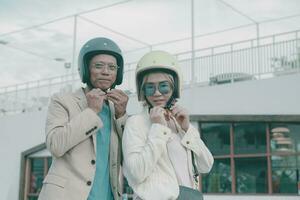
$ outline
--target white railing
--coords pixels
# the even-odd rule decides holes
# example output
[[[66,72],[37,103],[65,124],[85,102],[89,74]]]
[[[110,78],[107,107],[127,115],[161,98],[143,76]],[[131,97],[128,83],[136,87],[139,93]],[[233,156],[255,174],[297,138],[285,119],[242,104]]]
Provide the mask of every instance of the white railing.
[[[267,78],[282,75],[289,73],[300,72],[300,38],[298,37],[300,30],[269,36],[257,39],[249,40],[216,46],[209,48],[195,50],[194,73],[192,78],[192,60],[191,58],[192,52],[183,52],[175,55],[178,59],[182,67],[184,84],[188,85],[193,84],[201,84],[205,85],[247,80]],[[0,115],[25,112],[38,109],[43,109],[48,103],[49,98],[53,93],[60,92],[71,91],[82,85],[77,73],[57,77],[10,86],[0,88]],[[124,82],[119,88],[135,93],[135,71],[136,63],[128,63],[125,65]]]

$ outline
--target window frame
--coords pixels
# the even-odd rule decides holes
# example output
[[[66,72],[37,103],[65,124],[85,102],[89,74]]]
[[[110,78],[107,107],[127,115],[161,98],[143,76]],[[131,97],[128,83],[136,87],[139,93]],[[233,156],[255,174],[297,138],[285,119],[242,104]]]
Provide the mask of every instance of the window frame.
[[[191,121],[198,123],[199,131],[201,131],[201,123],[230,123],[230,155],[218,155],[213,158],[230,158],[231,176],[232,176],[231,189],[232,189],[231,193],[222,193],[222,195],[276,195],[281,196],[285,195],[292,196],[298,196],[298,194],[277,193],[273,193],[272,180],[272,162],[271,157],[274,155],[293,155],[300,156],[300,152],[288,154],[284,153],[277,153],[271,152],[270,141],[270,127],[272,123],[289,123],[300,124],[300,115],[191,115],[190,117]],[[235,158],[249,158],[251,157],[262,157],[266,158],[267,162],[267,185],[268,191],[265,193],[236,193],[236,179]],[[266,143],[266,153],[248,154],[234,154],[234,138],[233,127],[235,123],[265,123]],[[202,177],[200,174],[199,179],[199,190],[202,191]],[[207,195],[217,195],[221,193],[204,193]]]
[[[42,143],[21,153],[21,160],[20,171],[19,190],[19,200],[28,200],[28,197],[31,196],[38,196],[38,194],[34,193],[29,193],[30,184],[31,168],[31,160],[35,158],[35,157],[29,157],[33,154],[46,149],[46,144],[44,143]],[[36,157],[37,158],[45,160],[44,161],[44,176],[47,174],[48,170],[48,160],[49,156],[43,156],[39,157]]]

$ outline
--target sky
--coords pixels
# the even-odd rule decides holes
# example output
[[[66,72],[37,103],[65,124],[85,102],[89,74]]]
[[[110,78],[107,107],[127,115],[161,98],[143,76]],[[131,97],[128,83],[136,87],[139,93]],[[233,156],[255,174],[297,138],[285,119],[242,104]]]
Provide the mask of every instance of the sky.
[[[92,38],[102,36],[111,38],[119,44],[124,53],[125,62],[129,63],[134,62],[152,48],[166,50],[174,54],[191,50],[191,39],[180,40],[191,37],[191,1],[173,0],[90,0],[86,1],[78,0],[54,0],[50,1],[32,0],[0,0],[0,67],[1,73],[0,88],[7,86],[58,76],[77,71],[77,58],[78,52],[83,43]],[[300,16],[274,21],[274,19],[300,15],[300,0],[194,0],[194,35],[199,36],[195,40],[195,49],[210,47],[221,44],[254,38],[258,35],[255,23],[259,24],[259,35],[261,36],[296,30],[300,30]],[[74,43],[74,14],[77,14],[76,20],[76,38]],[[65,63],[72,63],[71,69],[65,68]],[[235,27],[242,27],[229,31],[221,31]],[[177,43],[165,43],[169,41],[178,41]]]

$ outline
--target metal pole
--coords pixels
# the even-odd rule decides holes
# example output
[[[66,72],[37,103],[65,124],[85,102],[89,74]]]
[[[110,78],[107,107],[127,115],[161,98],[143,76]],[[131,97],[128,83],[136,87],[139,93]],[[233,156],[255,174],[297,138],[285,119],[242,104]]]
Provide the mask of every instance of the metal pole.
[[[76,67],[75,63],[76,47],[77,31],[77,15],[74,15],[74,22],[73,37],[73,43],[72,62],[72,86],[74,81],[75,77],[74,79],[75,65]]]
[[[260,36],[259,32],[260,34],[259,27],[259,23],[254,23],[256,24],[256,28],[257,44],[257,49],[258,55],[257,53],[258,63],[258,79],[261,79],[262,69],[263,66],[261,64],[260,47]]]
[[[259,23],[256,23],[256,29],[257,43],[258,47],[260,44],[259,39],[260,41],[260,36]]]
[[[195,77],[195,43],[194,39],[195,41],[194,24],[194,0],[191,0],[191,53],[192,51],[191,60],[191,83],[192,85],[196,82]]]

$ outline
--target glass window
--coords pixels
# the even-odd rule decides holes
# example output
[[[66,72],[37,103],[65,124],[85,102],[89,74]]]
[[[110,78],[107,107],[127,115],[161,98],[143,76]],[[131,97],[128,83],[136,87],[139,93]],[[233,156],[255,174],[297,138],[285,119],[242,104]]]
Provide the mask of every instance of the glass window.
[[[44,178],[51,164],[52,160],[52,158],[50,157],[42,157],[36,158],[38,157],[32,157],[34,158],[29,158],[30,165],[29,172],[29,177],[26,177],[27,180],[29,180],[29,190],[27,193],[27,200],[37,200],[38,198],[39,193],[41,190],[43,183]]]
[[[298,193],[298,184],[300,184],[300,180],[299,176],[300,168],[299,164],[300,156],[273,156],[271,157],[272,163],[272,183],[273,193]]]
[[[281,152],[292,153],[296,152],[300,152],[300,125],[296,124],[283,124],[275,123],[270,125],[270,144],[272,153]]]
[[[44,176],[44,159],[42,158],[34,158],[36,159],[31,159],[31,163],[30,188],[29,193],[38,193],[40,190],[41,189]]]
[[[263,123],[235,123],[234,126],[234,150],[236,154],[245,154],[262,153],[266,153],[266,125]]]
[[[267,193],[268,189],[267,178],[267,159],[264,157],[257,157],[255,158],[236,158],[235,160],[236,178],[236,192],[239,193]]]
[[[38,200],[38,196],[31,196],[27,199],[30,200]]]
[[[230,154],[230,124],[226,123],[202,123],[201,126],[201,135],[202,139],[207,146],[209,148],[213,155],[226,155]]]
[[[260,122],[226,123],[209,122],[200,124],[201,137],[214,156],[215,161],[212,169],[209,174],[202,175],[202,191],[205,193],[232,193],[232,179],[234,176],[236,193],[241,194],[245,194],[249,193],[256,194],[268,194],[270,185],[273,194],[291,194],[295,195],[299,193],[300,177],[300,123],[270,123]],[[267,147],[267,133],[270,133],[270,154],[268,154]],[[230,161],[234,162],[235,170],[232,175]],[[234,142],[234,144],[230,143],[231,130]],[[234,152],[230,152],[231,145],[233,145]],[[270,175],[272,182],[268,182],[268,175]],[[268,163],[272,170],[268,172]]]
[[[209,174],[203,175],[202,176],[202,191],[205,193],[219,193],[217,192],[224,193],[231,193],[231,183],[232,181],[230,173],[231,168],[230,167],[230,159],[215,159],[214,164],[212,169]]]

